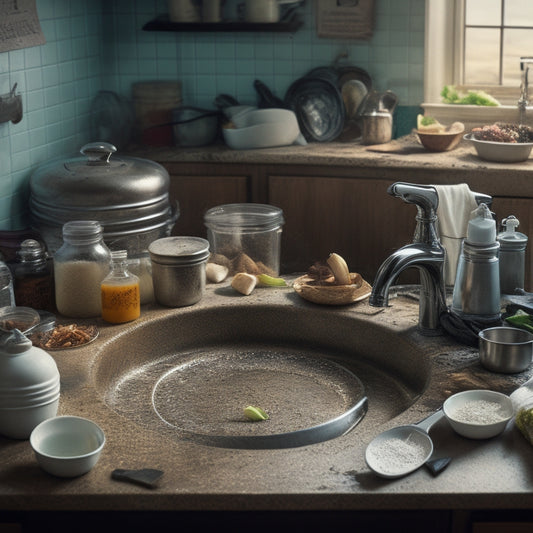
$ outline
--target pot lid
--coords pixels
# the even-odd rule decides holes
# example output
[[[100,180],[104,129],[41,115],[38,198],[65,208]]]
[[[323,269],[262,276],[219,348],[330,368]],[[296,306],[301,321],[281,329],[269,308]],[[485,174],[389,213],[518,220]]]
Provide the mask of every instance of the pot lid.
[[[111,208],[133,207],[152,204],[168,198],[169,176],[165,168],[156,162],[144,159],[124,156],[118,157],[110,157],[117,151],[114,145],[104,142],[94,142],[83,146],[80,151],[85,156],[64,160],[54,160],[39,167],[31,177],[30,182],[31,195],[42,204],[70,209],[81,207],[85,208],[105,206]]]

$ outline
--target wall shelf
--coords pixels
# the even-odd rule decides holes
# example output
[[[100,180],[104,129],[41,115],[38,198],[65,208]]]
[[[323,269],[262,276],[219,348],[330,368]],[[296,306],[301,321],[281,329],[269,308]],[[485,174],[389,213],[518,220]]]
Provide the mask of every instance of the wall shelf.
[[[168,15],[161,15],[145,24],[142,29],[146,31],[189,32],[294,32],[302,26],[303,22],[299,17],[297,13],[292,12],[288,18],[276,23],[248,23],[241,21],[233,21],[214,23],[205,23],[201,22],[195,23],[178,23],[169,21]]]

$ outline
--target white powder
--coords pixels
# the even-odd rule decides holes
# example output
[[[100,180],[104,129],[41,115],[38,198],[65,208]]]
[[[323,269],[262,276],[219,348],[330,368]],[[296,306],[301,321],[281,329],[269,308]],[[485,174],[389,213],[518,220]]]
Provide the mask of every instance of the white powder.
[[[68,317],[96,317],[101,315],[101,295],[100,284],[109,271],[109,265],[86,261],[74,261],[72,262],[55,262],[54,267],[56,306],[59,312]]]
[[[451,413],[452,418],[460,422],[475,424],[491,424],[496,423],[508,418],[506,412],[498,402],[483,400],[475,400],[466,403]]]
[[[376,469],[385,474],[393,475],[403,473],[411,467],[416,467],[422,464],[426,458],[427,451],[423,445],[408,439],[404,440],[399,438],[390,438],[374,442],[367,450],[367,457],[372,464],[376,466]]]

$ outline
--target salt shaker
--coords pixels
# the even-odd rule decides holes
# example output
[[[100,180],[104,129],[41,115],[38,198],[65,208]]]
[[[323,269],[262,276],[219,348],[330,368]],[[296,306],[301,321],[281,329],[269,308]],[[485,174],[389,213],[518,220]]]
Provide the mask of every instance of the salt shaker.
[[[497,238],[500,244],[499,260],[500,270],[500,283],[501,293],[506,294],[511,294],[515,293],[515,289],[524,289],[525,263],[525,254],[528,238],[525,234],[515,231],[519,225],[519,221],[516,217],[512,215],[502,220],[503,231],[499,233]]]
[[[67,317],[99,317],[102,311],[101,300],[101,283],[110,271],[111,257],[110,251],[103,241],[103,229],[98,221],[71,221],[63,225],[63,244],[54,255],[54,268],[56,304],[58,312]]]

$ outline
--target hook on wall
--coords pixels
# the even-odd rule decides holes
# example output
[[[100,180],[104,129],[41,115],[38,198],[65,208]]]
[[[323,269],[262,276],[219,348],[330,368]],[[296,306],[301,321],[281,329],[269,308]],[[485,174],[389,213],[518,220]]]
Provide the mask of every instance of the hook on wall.
[[[23,116],[22,99],[21,94],[16,94],[17,83],[16,82],[9,93],[0,96],[0,123],[10,121],[15,124],[21,121]]]

